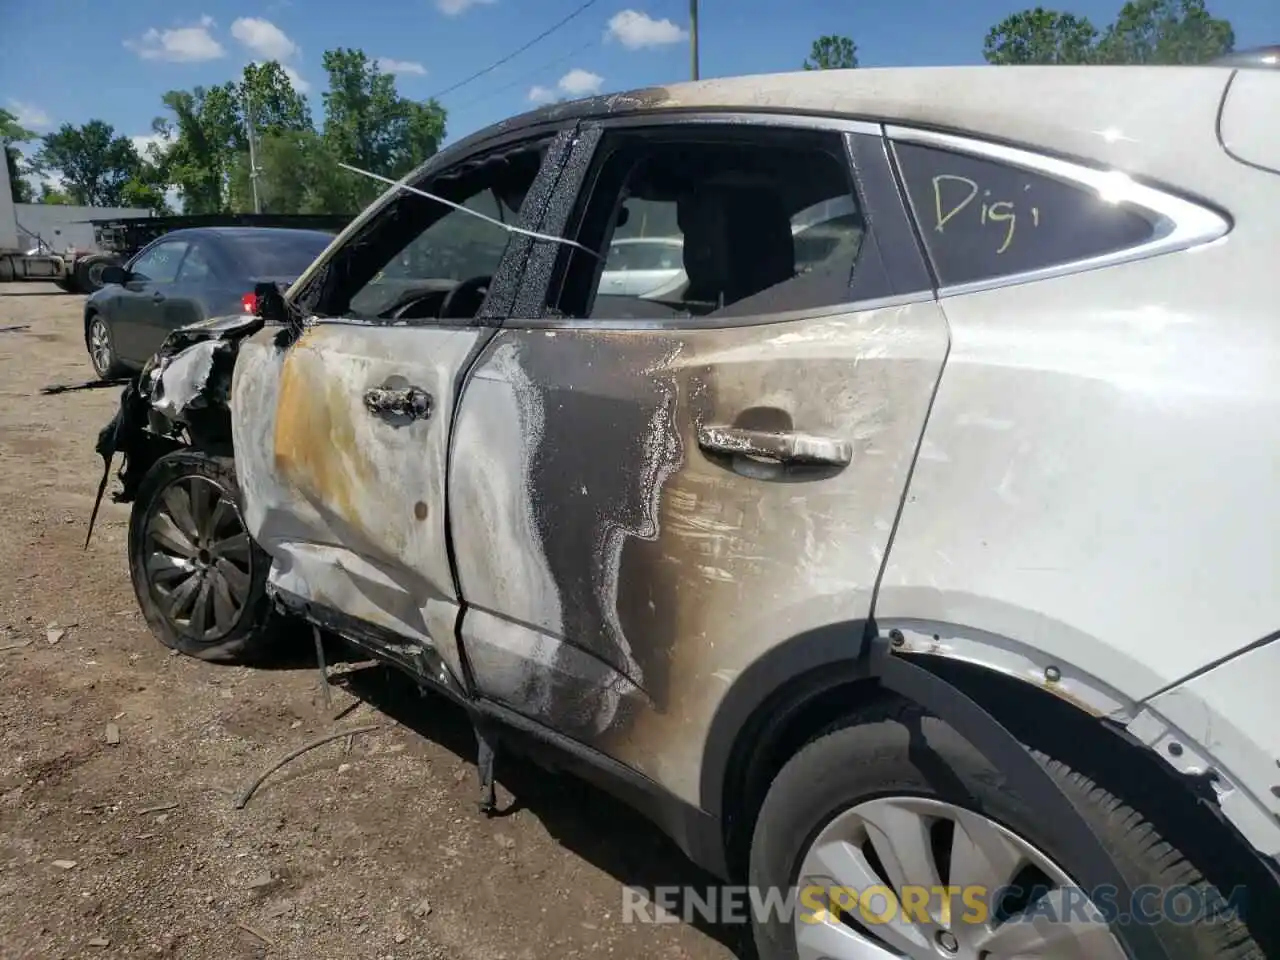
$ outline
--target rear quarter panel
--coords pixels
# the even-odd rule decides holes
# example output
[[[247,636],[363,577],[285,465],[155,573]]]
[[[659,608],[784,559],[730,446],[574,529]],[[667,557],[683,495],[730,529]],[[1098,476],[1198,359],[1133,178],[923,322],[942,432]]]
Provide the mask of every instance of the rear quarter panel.
[[[1280,397],[1275,372],[1280,366],[1280,251],[1271,219],[1280,208],[1280,177],[1235,163],[1220,149],[1196,162],[1213,173],[1204,185],[1236,221],[1229,235],[1206,246],[1121,265],[942,300],[953,341],[877,598],[876,617],[882,628],[898,623],[934,640],[935,652],[1010,647],[1061,668],[1064,689],[1109,690],[1130,705],[1280,627],[1275,477],[1280,476]]]

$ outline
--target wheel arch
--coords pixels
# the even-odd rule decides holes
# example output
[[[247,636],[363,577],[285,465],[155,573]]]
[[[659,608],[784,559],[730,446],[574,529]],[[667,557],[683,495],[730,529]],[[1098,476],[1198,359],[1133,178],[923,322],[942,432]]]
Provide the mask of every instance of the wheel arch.
[[[1078,686],[1068,691],[981,663],[925,652],[911,652],[891,657],[918,668],[939,684],[977,705],[993,719],[999,732],[1060,758],[1098,783],[1123,783],[1126,799],[1139,809],[1156,809],[1164,836],[1175,835],[1220,890],[1238,886],[1280,892],[1276,879],[1217,807],[1210,777],[1181,776],[1164,758],[1125,732],[1124,719],[1137,705],[1127,702],[1112,720],[1102,708],[1115,693],[1099,683],[1083,696]],[[876,698],[903,697],[880,678],[871,661],[870,646],[884,643],[873,623],[855,622],[834,625],[791,638],[743,671],[723,699],[710,727],[701,772],[701,806],[721,822],[726,865],[733,876],[742,876],[756,817],[772,779],[797,750]],[[931,697],[916,696],[922,707],[932,709]],[[894,641],[902,635],[886,631]]]

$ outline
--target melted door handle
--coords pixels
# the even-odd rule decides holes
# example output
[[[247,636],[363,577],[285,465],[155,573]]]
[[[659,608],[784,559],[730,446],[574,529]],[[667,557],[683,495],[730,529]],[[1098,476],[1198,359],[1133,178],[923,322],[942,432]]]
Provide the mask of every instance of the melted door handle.
[[[698,444],[705,452],[728,456],[742,456],[789,465],[846,467],[852,460],[852,443],[845,440],[788,431],[768,431],[714,425],[698,427]]]
[[[373,415],[405,417],[412,420],[425,420],[430,416],[433,406],[432,396],[421,388],[413,386],[402,388],[377,387],[368,389],[364,395],[364,404]]]

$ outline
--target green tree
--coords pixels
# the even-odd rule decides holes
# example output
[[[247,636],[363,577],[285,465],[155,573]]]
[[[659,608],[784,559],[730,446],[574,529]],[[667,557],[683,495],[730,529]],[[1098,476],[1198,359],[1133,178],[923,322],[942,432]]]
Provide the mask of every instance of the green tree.
[[[1124,5],[1115,22],[1108,28],[1098,46],[1099,62],[1114,64],[1155,64],[1170,65],[1203,63],[1232,51],[1234,44],[1234,32],[1228,20],[1211,17],[1203,0],[1132,0]]]
[[[72,205],[77,202],[65,191],[51,186],[47,183],[43,183],[41,186],[38,202],[42,204],[61,205]]]
[[[858,67],[857,48],[853,40],[849,37],[836,35],[823,35],[813,42],[809,58],[804,61],[803,67],[806,70],[846,69]]]
[[[208,89],[197,87],[189,91],[169,91],[161,99],[171,116],[156,118],[152,128],[171,143],[164,157],[164,170],[167,181],[179,190],[186,213],[205,214],[224,212],[227,208],[226,176],[229,156],[236,149],[238,116],[235,106],[235,92],[232,83]]]
[[[446,112],[436,100],[417,102],[399,97],[393,76],[383,72],[361,50],[337,49],[324,52],[322,63],[328,75],[329,89],[323,96],[325,111],[324,141],[334,162],[343,162],[367,171],[390,177],[400,177],[437,152],[446,132]],[[344,181],[350,184],[346,209],[359,210],[379,194],[384,187],[366,177]]]
[[[358,185],[356,176],[340,168],[321,135],[312,130],[274,131],[262,136],[256,143],[256,159],[259,173],[258,190],[263,211],[284,214],[339,213],[356,212],[349,204],[352,192]],[[232,209],[252,210],[253,192],[247,152],[238,156],[232,167],[230,183]]]
[[[27,165],[17,145],[35,139],[35,133],[24,128],[18,123],[16,116],[0,107],[0,148],[3,152],[9,178],[12,197],[15,203],[28,203],[33,201],[33,192],[31,184],[25,179]]]
[[[995,64],[1190,64],[1205,62],[1232,50],[1235,37],[1230,22],[1210,16],[1203,0],[1131,0],[1122,7],[1115,22],[1100,33],[1087,18],[1038,7],[1011,15],[990,30],[983,45],[986,61]]]
[[[1012,14],[988,32],[984,45],[984,57],[989,63],[1002,65],[1031,64],[1086,64],[1094,61],[1098,31],[1087,18],[1040,7]]]
[[[236,88],[237,106],[243,111],[246,101],[251,111],[254,131],[260,135],[275,131],[308,131],[313,129],[309,104],[295,89],[279,63],[273,60],[263,63],[247,65]]]
[[[132,141],[126,137],[116,135],[111,125],[99,120],[92,120],[80,127],[68,123],[61,126],[59,130],[42,138],[42,146],[35,159],[35,168],[42,172],[57,172],[62,178],[65,192],[78,204],[101,206],[117,206],[121,204],[123,187],[138,171],[140,160]]]

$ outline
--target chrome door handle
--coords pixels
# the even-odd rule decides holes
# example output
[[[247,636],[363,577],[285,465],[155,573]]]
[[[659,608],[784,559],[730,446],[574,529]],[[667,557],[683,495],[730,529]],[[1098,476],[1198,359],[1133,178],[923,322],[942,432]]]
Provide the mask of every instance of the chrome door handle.
[[[426,420],[430,415],[434,406],[432,396],[420,387],[410,386],[405,388],[376,387],[368,389],[364,395],[364,404],[371,413],[378,416],[394,416],[405,417],[412,420]]]
[[[801,465],[846,467],[852,460],[852,443],[846,440],[793,432],[753,430],[723,425],[709,425],[698,428],[698,444],[705,452],[726,456],[742,456],[789,465]]]

